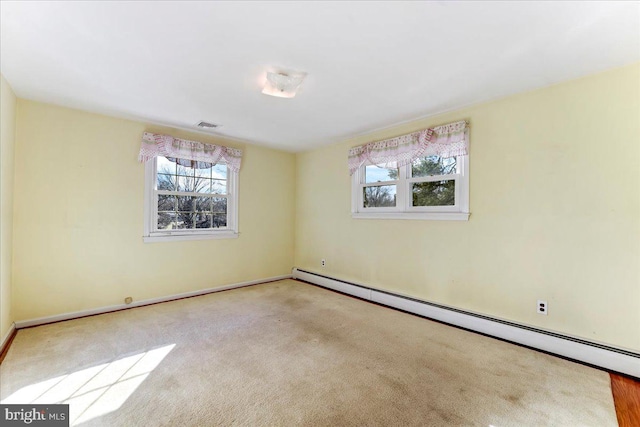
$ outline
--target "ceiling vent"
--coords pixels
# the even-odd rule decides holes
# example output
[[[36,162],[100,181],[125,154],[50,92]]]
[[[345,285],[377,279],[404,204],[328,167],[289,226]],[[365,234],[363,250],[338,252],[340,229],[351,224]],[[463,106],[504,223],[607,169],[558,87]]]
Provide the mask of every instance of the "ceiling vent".
[[[199,122],[196,126],[205,129],[214,129],[218,127],[220,127],[220,125],[207,122],[203,121]]]

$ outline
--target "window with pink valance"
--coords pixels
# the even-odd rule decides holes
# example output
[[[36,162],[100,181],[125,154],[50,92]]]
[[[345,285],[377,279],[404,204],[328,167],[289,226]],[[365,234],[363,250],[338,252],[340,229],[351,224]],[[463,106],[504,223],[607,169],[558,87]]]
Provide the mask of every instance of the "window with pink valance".
[[[234,148],[175,138],[168,135],[157,134],[144,132],[138,158],[139,162],[145,162],[155,157],[163,156],[174,162],[187,167],[191,167],[200,168],[199,164],[217,164],[223,161],[233,172],[238,172],[241,165],[242,151]],[[202,168],[211,167],[204,165]]]
[[[368,164],[383,167],[401,167],[409,164],[420,157],[437,156],[444,158],[459,156],[468,154],[468,124],[465,120],[426,129],[386,140],[373,142],[351,148],[348,155],[349,170],[351,175],[362,166]]]

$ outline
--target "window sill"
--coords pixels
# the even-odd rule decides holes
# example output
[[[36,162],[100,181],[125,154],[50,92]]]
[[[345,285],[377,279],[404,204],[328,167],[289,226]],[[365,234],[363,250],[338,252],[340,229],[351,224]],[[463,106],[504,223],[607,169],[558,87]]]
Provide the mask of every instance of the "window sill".
[[[162,242],[175,241],[200,240],[221,239],[231,239],[239,237],[239,233],[230,230],[221,232],[202,234],[173,234],[169,235],[165,234],[161,234],[149,236],[143,236],[143,242],[146,243]]]
[[[374,213],[370,212],[365,213],[361,212],[352,213],[352,218],[357,219],[385,219],[408,220],[440,220],[463,221],[468,221],[470,213],[458,212],[419,212],[421,213],[413,212],[408,213],[402,212],[389,212],[385,213],[379,212]]]

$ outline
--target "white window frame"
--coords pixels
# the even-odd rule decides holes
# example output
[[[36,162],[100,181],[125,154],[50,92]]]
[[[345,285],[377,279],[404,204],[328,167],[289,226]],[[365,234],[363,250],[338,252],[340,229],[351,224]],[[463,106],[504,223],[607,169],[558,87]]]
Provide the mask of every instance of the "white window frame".
[[[216,195],[216,197],[227,197],[227,227],[218,229],[198,229],[164,230],[157,230],[157,215],[158,197],[156,177],[157,169],[157,157],[145,162],[144,222],[144,232],[143,239],[145,243],[169,241],[195,240],[238,238],[239,234],[238,227],[238,194],[239,180],[238,173],[227,167],[227,195]],[[202,196],[202,194],[177,192],[185,195]]]
[[[456,220],[467,221],[469,217],[469,155],[463,156],[457,156],[457,173],[453,174],[411,178],[411,164],[399,168],[398,179],[393,181],[386,181],[378,183],[365,183],[365,168],[371,164],[363,165],[352,174],[352,218],[363,219],[398,219],[421,220]],[[415,207],[411,205],[412,198],[410,193],[412,182],[429,182],[442,180],[455,180],[455,206],[441,206]],[[396,185],[396,207],[386,207],[364,208],[364,188],[373,185]]]

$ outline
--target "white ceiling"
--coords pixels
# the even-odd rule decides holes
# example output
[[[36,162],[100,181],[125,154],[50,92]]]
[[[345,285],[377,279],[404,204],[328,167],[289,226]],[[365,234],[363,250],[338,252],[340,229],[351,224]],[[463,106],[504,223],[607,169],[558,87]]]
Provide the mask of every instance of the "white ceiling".
[[[0,69],[18,97],[192,130],[201,119],[223,125],[213,133],[291,151],[301,151],[414,119],[640,61],[640,2],[157,2],[5,2],[0,3]],[[281,99],[260,94],[267,71],[275,66],[309,73],[295,99]]]

